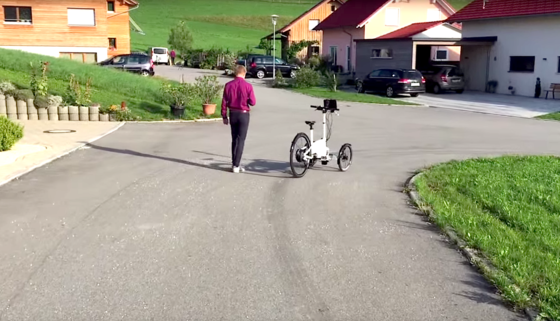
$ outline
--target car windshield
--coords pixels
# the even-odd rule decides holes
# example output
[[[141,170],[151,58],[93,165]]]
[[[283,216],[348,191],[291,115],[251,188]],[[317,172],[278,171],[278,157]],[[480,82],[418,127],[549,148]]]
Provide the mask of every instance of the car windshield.
[[[276,58],[276,59],[275,63],[278,64],[284,64],[285,63],[282,59]]]
[[[154,54],[164,54],[166,53],[165,49],[157,48],[155,49],[154,50]]]
[[[464,75],[461,69],[457,68],[451,68],[448,73],[448,76],[450,77],[459,76],[457,77],[462,77]]]
[[[422,78],[422,74],[418,71],[413,70],[409,70],[404,72],[404,78],[407,79],[420,79]]]

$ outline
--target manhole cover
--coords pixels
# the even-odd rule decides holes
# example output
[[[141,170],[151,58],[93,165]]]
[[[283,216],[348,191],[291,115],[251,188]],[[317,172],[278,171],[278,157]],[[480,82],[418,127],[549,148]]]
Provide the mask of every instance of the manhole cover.
[[[44,133],[55,134],[72,133],[76,132],[75,130],[65,129],[56,129],[54,130],[50,130],[44,131]]]

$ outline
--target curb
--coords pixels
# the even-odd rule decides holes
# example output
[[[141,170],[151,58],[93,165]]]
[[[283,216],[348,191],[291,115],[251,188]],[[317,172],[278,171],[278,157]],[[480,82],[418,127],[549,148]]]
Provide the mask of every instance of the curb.
[[[118,126],[103,134],[87,141],[88,142],[81,143],[76,147],[70,150],[46,160],[39,164],[34,166],[27,170],[21,173],[14,175],[3,181],[0,181],[0,187],[8,183],[13,180],[18,179],[18,178],[31,172],[36,169],[54,161],[60,158],[72,153],[88,144],[98,140],[116,131],[122,127],[127,123],[122,121]]]
[[[126,123],[139,123],[143,124],[162,123],[186,123],[205,122],[211,122],[222,121],[222,118],[209,118],[211,119],[207,119],[187,120],[173,120],[153,121],[131,121]]]
[[[472,265],[476,267],[480,270],[494,271],[498,270],[487,259],[479,255],[477,251],[471,248],[449,227],[440,228],[445,234],[459,249]],[[405,183],[405,188],[410,199],[416,208],[421,212],[428,216],[431,222],[435,221],[435,213],[431,207],[426,205],[422,198],[417,192],[415,182],[417,178],[424,174],[422,171],[411,176]],[[543,321],[537,310],[530,308],[526,308],[522,310],[529,321]]]

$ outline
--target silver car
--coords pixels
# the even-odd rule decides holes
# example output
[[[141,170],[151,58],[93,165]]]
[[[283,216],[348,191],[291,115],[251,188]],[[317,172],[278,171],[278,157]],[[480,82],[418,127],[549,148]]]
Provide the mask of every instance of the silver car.
[[[463,93],[465,86],[463,72],[457,66],[451,65],[435,65],[422,72],[423,75],[426,80],[426,91],[438,94],[445,91],[454,91],[458,93]]]

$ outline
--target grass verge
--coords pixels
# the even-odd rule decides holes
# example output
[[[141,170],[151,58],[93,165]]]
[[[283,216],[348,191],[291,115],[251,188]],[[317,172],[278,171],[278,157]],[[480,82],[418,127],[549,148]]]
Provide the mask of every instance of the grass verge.
[[[560,112],[553,112],[555,113],[551,113],[535,117],[535,118],[540,119],[544,119],[551,120],[560,121]]]
[[[49,61],[49,93],[64,96],[67,87],[70,74],[74,74],[83,85],[91,76],[93,89],[92,99],[93,103],[99,103],[103,106],[118,105],[123,101],[127,102],[127,105],[134,115],[139,116],[143,120],[160,120],[170,118],[170,108],[164,104],[160,90],[163,83],[169,81],[158,77],[144,77],[130,73],[64,59],[44,56],[15,50],[0,49],[0,80],[7,80],[21,88],[28,88],[30,84],[30,62]],[[202,103],[198,101],[192,101],[185,112],[187,120],[202,117]],[[219,117],[218,110],[214,116]]]
[[[496,267],[498,271],[484,271],[486,275],[499,289],[507,300],[520,308],[533,307],[539,309],[544,317],[554,320],[560,320],[560,158],[541,156],[507,156],[493,159],[476,159],[459,162],[454,161],[436,166],[426,171],[416,180],[416,187],[423,200],[434,209],[436,223],[441,227],[450,227],[470,246],[478,250]]]
[[[313,88],[294,89],[294,91],[311,96],[320,98],[325,99],[334,99],[342,101],[355,102],[376,104],[393,105],[417,105],[415,104],[396,100],[389,98],[374,95],[366,94],[353,93],[341,91],[334,92],[330,91],[326,88],[320,87],[311,87]]]

